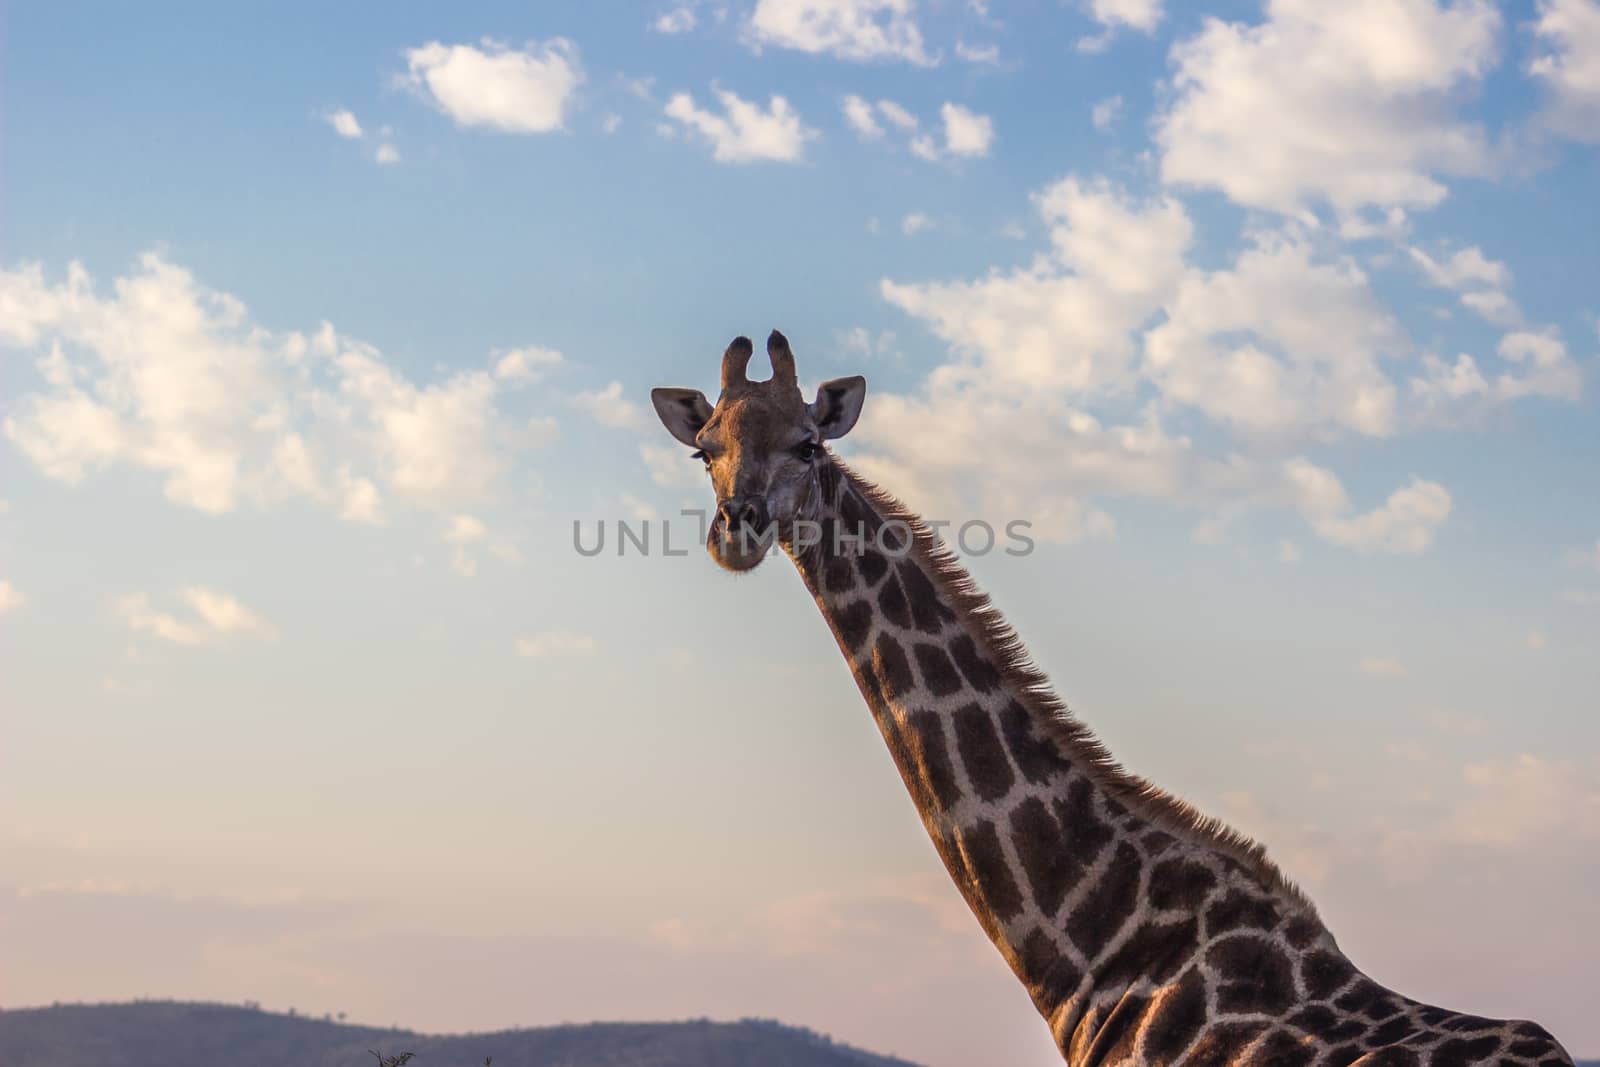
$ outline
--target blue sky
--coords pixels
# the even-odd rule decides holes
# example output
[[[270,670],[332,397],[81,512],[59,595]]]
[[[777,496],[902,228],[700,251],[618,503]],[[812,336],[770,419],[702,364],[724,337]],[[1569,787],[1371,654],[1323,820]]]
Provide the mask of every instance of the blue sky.
[[[1589,896],[1600,829],[1600,497],[1595,496],[1600,8],[1594,1],[1220,4],[755,0],[615,8],[573,3],[261,12],[18,5],[8,9],[0,282],[0,617],[8,712],[0,721],[0,909],[21,965],[0,976],[0,1004],[155,995],[224,997],[443,1029],[613,1017],[772,1014],[931,1063],[1053,1061],[1047,1035],[948,887],[829,637],[792,575],[775,566],[735,582],[703,558],[579,558],[571,524],[670,517],[709,498],[697,466],[646,414],[652,385],[712,386],[726,340],[780,326],[794,342],[804,380],[866,373],[867,412],[842,452],[926,515],[1034,522],[1038,551],[968,561],[1070,701],[1128,765],[1259,836],[1313,895],[1351,955],[1382,981],[1455,1008],[1539,1017],[1578,1052],[1600,1047],[1590,1008],[1600,916]],[[770,708],[728,707],[716,694],[741,686],[772,693]]]

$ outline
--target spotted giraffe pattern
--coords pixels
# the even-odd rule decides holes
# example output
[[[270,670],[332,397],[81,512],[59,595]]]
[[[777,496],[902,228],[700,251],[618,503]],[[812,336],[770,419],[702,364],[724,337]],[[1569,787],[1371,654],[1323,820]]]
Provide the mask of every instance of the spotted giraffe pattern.
[[[1118,769],[1103,748],[1057,703],[1010,631],[915,518],[878,490],[861,482],[830,455],[821,460],[812,517],[822,529],[821,543],[790,552],[835,635],[937,850],[978,920],[1030,993],[1066,1060],[1071,1064],[1298,1067],[1459,1067],[1481,1064],[1569,1067],[1573,1062],[1551,1035],[1532,1022],[1491,1020],[1434,1008],[1391,992],[1365,976],[1344,956],[1310,904],[1266,859],[1260,848]]]

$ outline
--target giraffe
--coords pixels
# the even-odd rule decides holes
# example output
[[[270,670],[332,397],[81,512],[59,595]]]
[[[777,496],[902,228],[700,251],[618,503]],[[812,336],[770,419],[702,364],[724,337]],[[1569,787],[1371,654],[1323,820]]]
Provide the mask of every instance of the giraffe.
[[[813,403],[802,399],[790,343],[774,330],[767,343],[773,377],[753,382],[746,376],[754,345],[740,336],[724,352],[718,403],[691,389],[655,388],[651,401],[669,432],[705,463],[718,503],[706,537],[710,557],[730,572],[753,570],[776,544],[792,559],[839,645],[943,864],[984,930],[1029,993],[1067,1063],[1209,1067],[1459,1067],[1482,1064],[1571,1067],[1573,1061],[1552,1036],[1533,1022],[1479,1018],[1419,1003],[1376,984],[1347,960],[1307,897],[1274,866],[1261,846],[1122,768],[1054,694],[1013,631],[926,525],[889,495],[857,476],[824,445],[854,427],[865,399],[865,378],[854,376],[823,382]]]

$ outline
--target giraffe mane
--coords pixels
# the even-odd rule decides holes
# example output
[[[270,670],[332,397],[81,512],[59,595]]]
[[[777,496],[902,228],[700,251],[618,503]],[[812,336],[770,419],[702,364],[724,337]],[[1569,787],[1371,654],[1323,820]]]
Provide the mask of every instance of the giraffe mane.
[[[1040,670],[1012,625],[1003,616],[949,547],[940,542],[923,520],[891,494],[853,471],[835,455],[830,456],[845,481],[887,519],[904,523],[912,535],[912,554],[920,561],[999,671],[1003,681],[1066,758],[1083,769],[1107,794],[1162,829],[1212,847],[1253,873],[1268,890],[1284,895],[1288,902],[1315,918],[1316,908],[1308,896],[1268,857],[1265,846],[1216,817],[1204,813],[1189,802],[1124,769],[1108,749],[1055,692],[1047,676]]]

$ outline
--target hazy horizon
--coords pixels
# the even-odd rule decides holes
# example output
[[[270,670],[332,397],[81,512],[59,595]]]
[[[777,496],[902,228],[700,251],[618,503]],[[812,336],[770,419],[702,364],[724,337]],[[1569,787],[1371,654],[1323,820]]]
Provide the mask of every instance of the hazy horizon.
[[[121,6],[13,5],[6,10],[0,293],[0,1005],[161,997],[243,1001],[440,1032],[609,1019],[767,1016],[930,1065],[1059,1062],[1044,1026],[944,874],[828,630],[785,560],[735,580],[701,552],[581,555],[573,523],[663,521],[711,503],[702,471],[649,412],[652,386],[715,387],[721,350],[735,334],[787,333],[803,385],[858,372],[870,382],[863,416],[839,454],[924,515],[1032,523],[1033,552],[972,555],[967,563],[1066,699],[1127,767],[1263,840],[1360,967],[1393,989],[1458,1010],[1541,1021],[1576,1055],[1600,1053],[1591,991],[1600,975],[1600,437],[1593,431],[1600,332],[1600,2],[1589,0],[1212,3],[742,0],[643,4],[621,16],[563,3],[187,11],[182,20]]]

